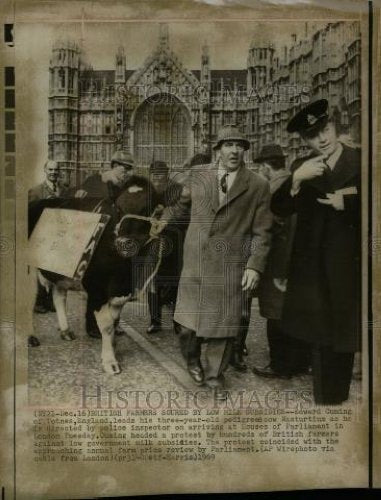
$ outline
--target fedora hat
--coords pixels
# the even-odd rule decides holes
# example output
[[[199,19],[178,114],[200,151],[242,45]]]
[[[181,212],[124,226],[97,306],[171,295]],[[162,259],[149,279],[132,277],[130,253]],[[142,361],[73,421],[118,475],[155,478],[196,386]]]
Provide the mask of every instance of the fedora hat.
[[[168,166],[167,166],[166,162],[158,160],[154,160],[150,165],[149,170],[150,173],[164,173],[168,174],[169,170]]]
[[[260,163],[265,161],[268,160],[279,158],[285,158],[285,156],[280,145],[273,143],[272,144],[268,144],[263,146],[258,156],[254,158],[253,162],[258,163]]]

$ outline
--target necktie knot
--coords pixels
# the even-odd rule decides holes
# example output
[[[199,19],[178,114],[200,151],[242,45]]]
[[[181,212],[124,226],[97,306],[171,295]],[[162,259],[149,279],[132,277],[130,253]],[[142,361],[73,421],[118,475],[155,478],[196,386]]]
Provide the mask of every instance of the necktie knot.
[[[225,195],[227,191],[227,179],[228,173],[225,173],[221,178],[220,182],[221,190]]]

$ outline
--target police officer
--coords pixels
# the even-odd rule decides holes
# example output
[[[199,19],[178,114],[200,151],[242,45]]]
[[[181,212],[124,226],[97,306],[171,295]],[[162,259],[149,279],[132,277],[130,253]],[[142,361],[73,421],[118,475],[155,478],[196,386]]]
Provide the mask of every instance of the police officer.
[[[310,104],[295,115],[287,126],[288,133],[298,133],[312,150],[310,155],[295,161],[291,169],[294,174],[273,194],[271,206],[273,213],[279,216],[288,216],[296,212],[297,220],[283,313],[283,326],[287,334],[310,343],[313,350],[312,362],[314,399],[317,404],[340,404],[348,398],[353,365],[354,354],[360,347],[360,266],[361,245],[360,180],[361,158],[360,151],[349,147],[339,142],[335,125],[329,116],[327,100],[321,99]]]

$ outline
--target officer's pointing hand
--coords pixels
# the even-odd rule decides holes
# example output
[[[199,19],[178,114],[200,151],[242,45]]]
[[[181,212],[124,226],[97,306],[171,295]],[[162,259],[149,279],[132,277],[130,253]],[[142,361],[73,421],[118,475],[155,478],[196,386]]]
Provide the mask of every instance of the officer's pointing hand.
[[[255,289],[259,282],[260,278],[260,276],[258,272],[252,269],[245,269],[243,276],[241,286],[242,284],[242,290],[245,291],[251,291]]]

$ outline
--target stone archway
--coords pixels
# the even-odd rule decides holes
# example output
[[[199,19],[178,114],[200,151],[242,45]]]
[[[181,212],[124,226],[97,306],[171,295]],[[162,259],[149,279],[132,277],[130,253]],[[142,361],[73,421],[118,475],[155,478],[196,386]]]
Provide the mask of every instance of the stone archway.
[[[154,160],[158,160],[165,161],[169,167],[175,169],[181,166],[189,157],[191,153],[191,121],[189,112],[183,103],[175,96],[168,94],[157,94],[152,96],[142,103],[136,111],[133,128],[134,132],[134,155],[138,165],[147,166]]]

